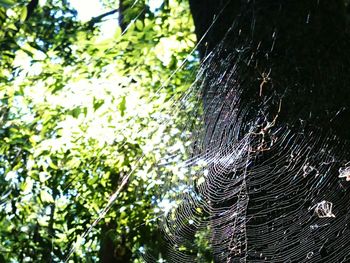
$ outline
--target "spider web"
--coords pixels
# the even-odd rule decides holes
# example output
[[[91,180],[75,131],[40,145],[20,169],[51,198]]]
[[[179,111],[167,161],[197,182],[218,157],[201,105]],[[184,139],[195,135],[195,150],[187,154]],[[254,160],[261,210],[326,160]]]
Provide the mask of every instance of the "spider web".
[[[348,162],[349,142],[334,135],[323,122],[336,117],[342,107],[325,115],[317,115],[317,106],[304,105],[289,119],[285,109],[292,105],[291,86],[305,85],[299,96],[307,96],[302,92],[312,88],[306,84],[330,85],[331,80],[326,78],[321,84],[300,77],[297,58],[282,69],[281,60],[273,59],[275,43],[279,41],[277,32],[273,29],[268,41],[254,40],[254,26],[242,34],[241,23],[251,16],[253,25],[256,21],[250,10],[237,19],[222,42],[204,59],[194,85],[202,92],[203,104],[203,113],[198,113],[204,125],[188,139],[194,141],[189,150],[191,158],[177,164],[187,179],[168,186],[173,195],[169,194],[165,198],[172,200],[172,209],[166,212],[161,224],[168,247],[167,262],[272,262],[350,262],[349,220],[350,212],[348,206],[350,199],[349,185],[345,182],[350,178]],[[148,262],[155,262],[157,258],[146,253],[143,258]],[[202,251],[203,240],[210,244],[211,251]],[[341,78],[343,73],[336,67],[332,72]]]
[[[174,176],[177,181],[171,180],[164,187],[163,201],[172,209],[165,209],[161,224],[168,250],[167,262],[292,262],[346,262],[350,260],[348,217],[349,188],[350,168],[348,164],[349,142],[332,135],[333,121],[347,105],[342,99],[339,106],[333,108],[320,98],[328,97],[321,93],[329,86],[341,98],[350,82],[350,72],[343,69],[350,63],[346,57],[343,61],[312,61],[317,54],[302,57],[294,56],[295,50],[288,50],[280,59],[274,49],[276,45],[290,47],[288,37],[279,35],[276,25],[269,25],[263,35],[255,34],[263,24],[259,12],[263,14],[267,9],[256,10],[253,1],[247,1],[246,9],[234,22],[221,43],[203,59],[197,78],[187,93],[174,103],[173,114],[189,114],[188,121],[183,127],[184,141],[189,141],[187,155],[175,150],[168,153],[159,164],[174,168],[178,171]],[[84,233],[85,238],[109,210],[134,170],[125,178],[91,227]],[[315,74],[307,65],[315,62],[315,70],[322,66],[329,71],[319,83],[312,78]],[[337,54],[347,50],[348,42],[343,42],[329,52]],[[312,17],[312,11],[303,13],[303,17],[297,22],[308,24]],[[159,256],[141,252],[146,262],[156,262]],[[331,84],[337,78],[344,78],[343,85]],[[313,92],[313,103],[308,104],[303,97],[308,97]],[[327,115],[318,114],[321,107],[328,109]],[[286,16],[286,10],[277,12],[277,17]],[[297,49],[305,44],[297,41]],[[278,4],[266,6],[279,9]],[[182,67],[182,63],[172,76]],[[210,27],[217,21],[216,17]]]

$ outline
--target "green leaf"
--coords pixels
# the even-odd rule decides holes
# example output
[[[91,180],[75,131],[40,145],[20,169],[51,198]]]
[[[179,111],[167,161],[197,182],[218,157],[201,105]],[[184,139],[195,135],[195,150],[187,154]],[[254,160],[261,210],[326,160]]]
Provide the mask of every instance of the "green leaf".
[[[26,20],[28,12],[27,11],[27,7],[23,7],[21,13],[20,17],[20,21],[23,22]]]
[[[59,169],[59,167],[55,165],[52,161],[51,159],[48,163],[50,165],[48,166],[55,170]]]
[[[122,35],[122,31],[121,27],[117,27],[116,32],[115,30],[114,38],[116,38],[116,39],[120,37]]]
[[[93,99],[93,107],[95,112],[98,108],[100,108],[104,103],[104,101],[102,100],[95,99],[97,98],[95,96]]]
[[[0,6],[4,7],[5,8],[9,8],[15,4],[15,2],[11,0],[0,0]]]
[[[40,193],[40,198],[42,201],[43,202],[54,203],[54,200],[52,196],[47,191],[43,190]]]
[[[72,111],[72,115],[74,118],[78,118],[81,112],[81,111],[80,107],[76,107],[78,108],[74,108]]]
[[[120,103],[118,108],[120,112],[122,117],[125,115],[126,105],[126,98],[127,97],[123,96],[122,101]]]
[[[42,183],[46,181],[50,176],[46,173],[44,172],[40,172],[39,175],[39,181]]]
[[[18,30],[18,29],[15,24],[9,24],[7,27],[10,29],[14,30],[14,31]]]
[[[27,177],[23,185],[23,193],[24,195],[29,194],[32,190],[34,182],[30,177]]]
[[[143,24],[141,20],[136,20],[135,25],[137,30],[138,29],[140,31],[144,30],[143,29]]]

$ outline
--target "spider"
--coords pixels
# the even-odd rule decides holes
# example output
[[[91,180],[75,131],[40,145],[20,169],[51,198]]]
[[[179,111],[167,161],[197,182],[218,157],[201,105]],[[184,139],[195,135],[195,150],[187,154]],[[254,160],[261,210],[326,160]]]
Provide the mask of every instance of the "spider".
[[[270,75],[271,71],[271,67],[267,73],[266,72],[262,72],[262,73],[258,70],[259,73],[261,77],[257,79],[260,80],[261,80],[260,87],[259,95],[260,97],[262,96],[263,86],[271,81]]]
[[[271,139],[270,146],[267,146],[267,142],[265,140],[266,137],[269,132],[270,129],[275,126],[277,120],[281,111],[281,108],[282,100],[280,100],[278,110],[274,118],[271,122],[267,121],[266,126],[261,128],[259,132],[255,133],[255,132],[250,133],[254,135],[259,135],[261,136],[261,140],[260,144],[257,148],[256,150],[251,149],[252,152],[258,152],[266,151],[270,150],[272,145],[275,143],[276,139],[274,136],[271,136]]]

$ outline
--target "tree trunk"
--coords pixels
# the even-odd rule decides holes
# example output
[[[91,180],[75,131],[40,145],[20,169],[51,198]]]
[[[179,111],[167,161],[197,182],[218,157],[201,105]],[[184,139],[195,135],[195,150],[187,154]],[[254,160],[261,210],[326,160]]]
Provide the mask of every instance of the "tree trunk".
[[[202,0],[189,0],[195,24],[197,37],[204,40],[199,46],[202,59],[203,102],[205,125],[204,148],[210,150],[219,147],[221,159],[208,164],[210,169],[205,191],[212,211],[211,220],[213,254],[217,262],[262,262],[344,262],[349,260],[350,234],[347,224],[349,215],[350,189],[344,178],[349,159],[350,121],[350,54],[344,2],[340,0],[329,1],[323,0],[296,1],[292,0],[277,0],[233,1]],[[226,159],[225,170],[216,169]],[[233,151],[240,152],[233,157]]]
[[[126,243],[125,236],[116,234],[116,228],[115,224],[106,224],[102,226],[101,233],[101,238],[99,255],[99,259],[101,263],[125,263],[132,262],[132,253],[128,247]]]

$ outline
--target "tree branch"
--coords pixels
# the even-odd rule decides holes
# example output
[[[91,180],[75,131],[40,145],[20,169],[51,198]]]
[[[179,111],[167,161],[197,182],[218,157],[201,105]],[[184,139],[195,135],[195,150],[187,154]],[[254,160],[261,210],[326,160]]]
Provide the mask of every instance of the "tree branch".
[[[93,26],[97,23],[101,22],[103,18],[107,17],[108,16],[112,15],[118,12],[120,10],[118,9],[114,9],[98,16],[94,17],[88,22],[89,26]]]

